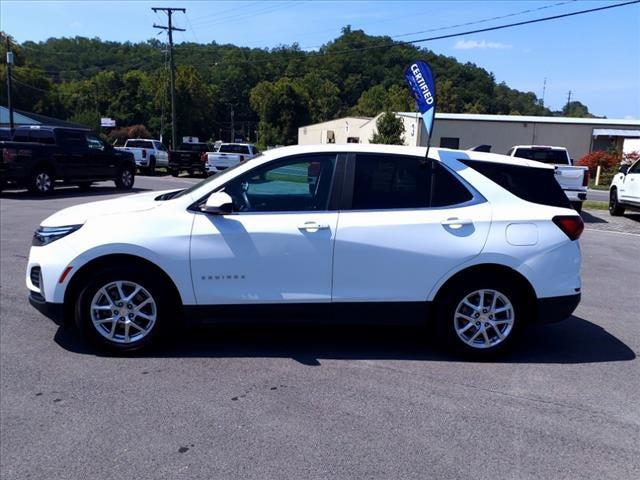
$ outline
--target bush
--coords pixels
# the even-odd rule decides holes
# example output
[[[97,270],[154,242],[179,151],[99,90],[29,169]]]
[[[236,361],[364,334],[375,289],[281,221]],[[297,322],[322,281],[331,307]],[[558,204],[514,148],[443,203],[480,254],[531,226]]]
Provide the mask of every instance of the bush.
[[[602,170],[608,170],[615,169],[620,162],[620,158],[614,154],[601,151],[594,151],[584,156],[579,160],[578,165],[587,166],[592,177],[595,177],[597,166],[601,166]]]
[[[115,145],[123,145],[127,139],[134,138],[152,138],[152,135],[144,125],[131,125],[133,126],[119,128],[112,130],[108,135],[109,141]]]
[[[634,163],[636,161],[640,159],[640,151],[634,151],[623,154],[621,164],[624,165],[630,165]]]

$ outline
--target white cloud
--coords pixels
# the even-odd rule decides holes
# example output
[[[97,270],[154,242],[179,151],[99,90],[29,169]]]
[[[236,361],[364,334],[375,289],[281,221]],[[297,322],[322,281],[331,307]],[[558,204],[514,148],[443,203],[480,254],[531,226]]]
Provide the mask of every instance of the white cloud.
[[[512,48],[512,45],[495,42],[488,42],[485,40],[478,41],[474,40],[466,40],[462,39],[457,41],[454,46],[455,49],[508,49]]]

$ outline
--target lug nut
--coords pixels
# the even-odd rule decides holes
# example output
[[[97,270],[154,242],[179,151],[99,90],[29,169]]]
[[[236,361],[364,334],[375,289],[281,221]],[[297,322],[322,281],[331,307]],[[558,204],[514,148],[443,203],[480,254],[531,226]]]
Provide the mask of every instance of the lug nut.
[[[128,304],[127,307],[128,309],[132,309],[132,305],[130,304]]]
[[[119,319],[120,321],[124,321],[126,319],[124,317],[120,317]]]
[[[483,313],[487,313],[487,309],[483,309],[483,311],[482,309]]]
[[[493,315],[489,315],[489,319],[493,319]]]
[[[480,314],[478,313],[477,312],[474,316],[475,318],[479,318]]]
[[[475,323],[476,326],[480,326],[480,322],[478,321],[476,322]]]
[[[119,304],[118,302],[118,307],[122,307],[123,305],[123,304],[121,301]]]
[[[128,316],[130,319],[133,318],[133,313],[129,313]]]

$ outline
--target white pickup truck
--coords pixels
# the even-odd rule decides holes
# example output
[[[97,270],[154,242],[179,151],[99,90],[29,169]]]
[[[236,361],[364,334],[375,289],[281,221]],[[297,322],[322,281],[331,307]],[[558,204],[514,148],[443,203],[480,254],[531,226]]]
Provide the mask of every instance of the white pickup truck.
[[[241,162],[254,158],[259,152],[257,148],[252,144],[238,143],[222,143],[215,152],[209,152],[203,153],[203,160],[207,173],[211,175],[236,165]]]
[[[589,180],[589,172],[587,166],[574,166],[571,158],[566,148],[554,146],[528,145],[519,145],[511,148],[507,153],[508,156],[518,157],[554,165],[556,178],[562,188],[570,201],[574,209],[579,212],[582,210],[582,204],[586,199]]]
[[[136,166],[141,170],[150,174],[154,173],[156,167],[168,167],[169,159],[169,154],[167,148],[159,140],[143,139],[128,139],[125,143],[123,147],[116,147],[120,150],[129,152],[134,155]]]

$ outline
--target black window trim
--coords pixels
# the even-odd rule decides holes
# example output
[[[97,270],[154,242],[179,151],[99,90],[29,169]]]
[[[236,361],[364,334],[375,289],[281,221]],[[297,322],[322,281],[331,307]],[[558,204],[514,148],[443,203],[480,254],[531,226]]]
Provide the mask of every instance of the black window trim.
[[[369,152],[361,151],[348,154],[345,169],[345,175],[342,199],[341,200],[341,211],[348,212],[396,212],[419,211],[432,211],[456,208],[461,208],[487,202],[487,200],[467,181],[441,161],[428,156],[428,160],[439,163],[444,168],[458,181],[467,189],[472,196],[470,200],[460,203],[442,206],[395,208],[361,209],[353,209],[352,206],[355,181],[355,177],[356,159],[357,155],[382,155],[396,157],[421,159],[415,155],[399,154],[395,153]]]
[[[340,210],[339,206],[344,182],[344,168],[346,160],[346,154],[342,152],[323,152],[320,151],[301,154],[297,154],[270,160],[240,174],[243,176],[267,165],[286,163],[297,158],[306,158],[312,155],[318,155],[335,154],[335,164],[332,176],[327,205],[327,209],[317,210],[298,210],[276,211],[244,212],[233,212],[227,215],[260,215],[293,214],[304,213],[308,214],[319,213],[336,212]],[[234,181],[237,177],[234,176],[222,185],[209,192],[190,205],[186,210],[207,215],[212,215],[202,211],[201,207],[210,195],[219,191],[223,191],[229,182]]]

